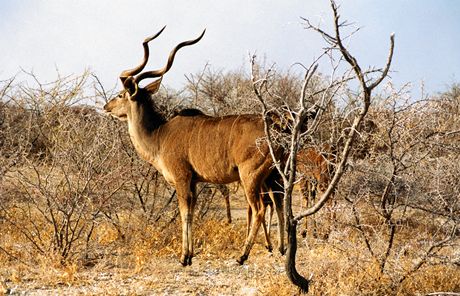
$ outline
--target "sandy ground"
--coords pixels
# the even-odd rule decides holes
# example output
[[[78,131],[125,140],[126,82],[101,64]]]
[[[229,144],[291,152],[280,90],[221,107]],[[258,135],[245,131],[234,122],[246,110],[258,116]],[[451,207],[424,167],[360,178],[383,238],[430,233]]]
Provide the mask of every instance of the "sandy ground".
[[[242,266],[238,265],[234,259],[222,260],[206,260],[198,255],[190,267],[181,267],[176,258],[153,258],[157,268],[152,267],[130,275],[124,270],[111,269],[105,272],[100,272],[89,270],[78,273],[76,283],[71,285],[65,284],[51,287],[41,286],[27,282],[16,285],[7,282],[11,295],[257,295],[264,294],[264,278],[285,272],[280,256],[265,254],[256,254],[248,263]]]

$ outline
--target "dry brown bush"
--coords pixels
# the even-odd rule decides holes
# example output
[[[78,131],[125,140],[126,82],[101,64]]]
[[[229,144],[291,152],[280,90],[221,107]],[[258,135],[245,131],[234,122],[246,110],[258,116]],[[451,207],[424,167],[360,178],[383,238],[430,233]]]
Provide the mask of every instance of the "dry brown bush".
[[[319,214],[320,226],[326,228],[330,222],[334,224],[328,240],[308,238],[311,250],[305,259],[307,266],[306,271],[321,275],[312,287],[313,293],[318,295],[343,293],[347,295],[361,294],[370,295],[406,295],[421,294],[436,291],[459,291],[460,265],[459,257],[460,237],[460,198],[459,131],[458,114],[454,114],[460,96],[452,96],[453,91],[421,101],[414,101],[402,91],[395,91],[389,86],[371,111],[370,119],[377,124],[377,129],[360,131],[360,137],[366,139],[368,148],[365,159],[354,159],[339,186],[336,196],[338,203],[335,209],[337,221],[328,220],[326,212]],[[335,258],[334,262],[322,269],[317,268],[325,265],[324,258]],[[316,261],[311,253],[321,252]],[[323,276],[326,271],[329,276]]]
[[[77,77],[66,77],[46,85],[38,83],[36,87],[9,84],[2,99],[1,160],[4,164],[1,179],[1,197],[0,210],[3,233],[1,246],[4,254],[15,255],[9,257],[33,262],[37,255],[59,257],[61,262],[80,260],[96,256],[92,236],[96,228],[107,221],[117,228],[121,237],[125,237],[119,222],[120,213],[132,213],[140,209],[146,223],[163,218],[167,219],[172,194],[164,185],[163,179],[149,167],[139,162],[126,138],[126,131],[114,121],[102,115],[94,108],[81,103],[90,104],[94,98],[86,95],[92,88],[88,74]],[[31,248],[26,248],[17,241],[22,241]]]

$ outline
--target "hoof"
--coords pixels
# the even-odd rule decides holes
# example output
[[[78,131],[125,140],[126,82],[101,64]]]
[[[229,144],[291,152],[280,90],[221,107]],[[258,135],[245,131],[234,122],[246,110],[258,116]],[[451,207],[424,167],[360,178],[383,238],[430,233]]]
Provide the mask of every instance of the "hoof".
[[[246,255],[242,255],[239,259],[235,260],[241,265],[243,265],[246,260],[247,260],[248,256]]]
[[[278,249],[281,255],[285,255],[287,248],[281,247]]]
[[[180,259],[181,266],[182,265],[184,267],[192,265],[192,257],[190,256],[185,257],[185,256]]]
[[[273,248],[270,244],[269,246],[265,246],[265,247],[268,251],[268,252],[272,253],[273,249]]]

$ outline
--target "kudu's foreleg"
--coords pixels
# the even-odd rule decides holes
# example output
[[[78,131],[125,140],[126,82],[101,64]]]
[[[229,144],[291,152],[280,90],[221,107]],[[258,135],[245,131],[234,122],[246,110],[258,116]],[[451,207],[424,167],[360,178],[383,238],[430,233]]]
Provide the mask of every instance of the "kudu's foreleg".
[[[285,252],[285,226],[284,207],[283,200],[284,194],[284,190],[281,177],[277,171],[274,169],[265,181],[264,187],[266,192],[268,192],[271,202],[271,208],[270,221],[274,206],[277,215],[278,221],[278,250],[283,256]]]
[[[196,202],[195,187],[194,185],[190,186],[175,186],[178,194],[178,201],[182,224],[182,254],[180,259],[180,263],[184,266],[191,265],[192,263],[193,251],[193,238],[192,231],[193,215]]]

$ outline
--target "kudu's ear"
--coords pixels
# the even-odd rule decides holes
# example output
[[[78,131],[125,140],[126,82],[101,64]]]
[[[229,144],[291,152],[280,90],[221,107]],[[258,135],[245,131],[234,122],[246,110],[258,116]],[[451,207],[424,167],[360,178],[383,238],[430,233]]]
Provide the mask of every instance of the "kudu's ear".
[[[159,89],[161,84],[162,78],[160,78],[150,83],[143,88],[148,91],[151,95],[152,94],[156,93]]]
[[[135,80],[134,77],[130,76],[123,80],[122,80],[125,90],[129,93],[130,97],[131,100],[135,100],[135,98],[138,92],[138,85]]]

